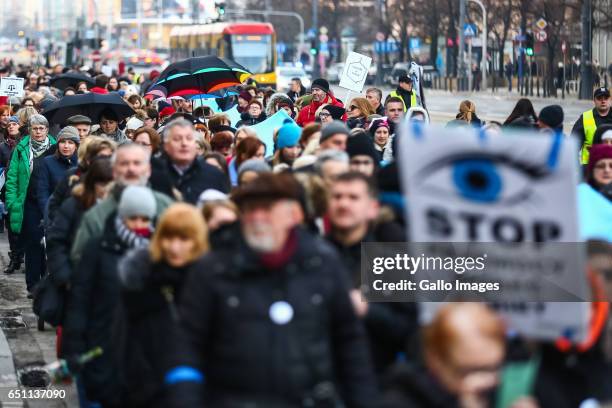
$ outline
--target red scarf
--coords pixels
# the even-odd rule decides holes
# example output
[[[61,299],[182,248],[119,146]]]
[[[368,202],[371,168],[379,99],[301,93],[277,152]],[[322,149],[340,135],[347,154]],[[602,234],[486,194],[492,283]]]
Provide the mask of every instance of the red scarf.
[[[297,249],[297,234],[294,228],[290,233],[282,249],[276,252],[271,253],[267,253],[260,255],[260,259],[263,266],[268,269],[279,269],[287,264],[292,257],[295,253]]]

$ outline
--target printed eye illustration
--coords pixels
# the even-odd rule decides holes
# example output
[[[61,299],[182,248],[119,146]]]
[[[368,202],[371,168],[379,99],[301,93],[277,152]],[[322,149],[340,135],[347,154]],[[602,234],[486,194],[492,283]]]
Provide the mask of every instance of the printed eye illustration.
[[[470,152],[444,157],[430,164],[421,170],[417,178],[424,188],[442,195],[457,195],[468,201],[479,204],[490,204],[513,205],[529,198],[533,192],[531,188],[533,182],[551,174],[550,170],[544,165],[537,167],[532,164],[521,163],[520,158],[513,158],[503,154],[477,152],[471,153]]]

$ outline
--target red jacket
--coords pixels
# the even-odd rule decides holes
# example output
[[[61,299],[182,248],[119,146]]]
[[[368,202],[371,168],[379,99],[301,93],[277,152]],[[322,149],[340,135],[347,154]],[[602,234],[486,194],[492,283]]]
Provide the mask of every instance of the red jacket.
[[[301,109],[299,113],[296,121],[299,126],[305,126],[311,123],[315,122],[316,118],[315,114],[319,107],[325,104],[329,104],[340,107],[345,106],[339,101],[330,93],[322,102],[317,102],[313,101],[308,105]]]
[[[98,87],[92,87],[90,90],[90,92],[100,94],[108,94],[108,90],[104,88]]]

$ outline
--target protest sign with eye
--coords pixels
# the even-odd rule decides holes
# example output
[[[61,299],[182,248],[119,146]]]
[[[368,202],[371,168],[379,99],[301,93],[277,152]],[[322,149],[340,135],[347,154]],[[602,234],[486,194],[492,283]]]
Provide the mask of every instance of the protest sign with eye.
[[[495,305],[516,330],[532,337],[553,339],[563,335],[580,340],[586,336],[591,295],[586,275],[584,244],[579,240],[576,192],[578,181],[577,146],[561,135],[534,133],[490,134],[470,126],[450,128],[426,127],[406,122],[399,140],[400,175],[407,202],[406,214],[411,241],[409,253],[433,264],[410,277],[418,288],[453,288],[445,290],[415,290],[416,300],[433,301],[482,300]],[[484,268],[461,271],[436,265],[435,258],[454,260],[483,257]],[[488,284],[496,284],[494,290],[481,290]]]

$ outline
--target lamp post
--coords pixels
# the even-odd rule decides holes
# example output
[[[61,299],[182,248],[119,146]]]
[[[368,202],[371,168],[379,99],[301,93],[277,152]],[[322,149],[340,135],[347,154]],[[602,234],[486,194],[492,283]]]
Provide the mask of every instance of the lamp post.
[[[579,99],[586,99],[588,100],[592,98],[593,88],[592,55],[592,4],[592,0],[585,0],[582,6],[582,43],[581,64],[580,68],[581,72],[581,79],[579,95]]]
[[[486,89],[487,81],[486,77],[487,67],[487,63],[486,59],[487,55],[487,40],[488,36],[487,29],[487,16],[486,9],[484,5],[481,0],[467,0],[472,1],[480,6],[483,16],[483,22],[482,45],[482,58],[481,62],[482,68],[481,67],[482,76],[482,80],[481,87],[483,91]]]
[[[459,91],[465,91],[465,86],[464,82],[465,78],[465,62],[464,43],[465,39],[464,35],[465,15],[465,5],[466,0],[459,0],[459,37],[458,41],[459,51],[458,59],[459,57],[458,66],[458,82],[457,87]]]

